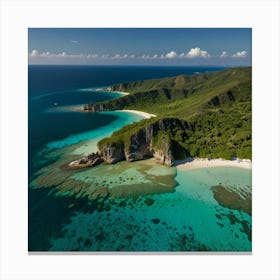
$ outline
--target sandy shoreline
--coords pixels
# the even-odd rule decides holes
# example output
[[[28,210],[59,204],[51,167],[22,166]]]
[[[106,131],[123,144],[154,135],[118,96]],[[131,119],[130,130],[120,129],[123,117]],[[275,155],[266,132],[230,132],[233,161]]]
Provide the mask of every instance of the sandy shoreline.
[[[94,88],[89,90],[94,91],[101,91],[106,93],[110,92],[114,93],[118,93],[124,95],[128,95],[131,93],[119,91],[114,91],[110,90],[110,87],[106,88],[102,87],[100,88]]]
[[[238,159],[238,158],[234,160],[216,159],[212,159],[210,160],[206,158],[188,158],[185,160],[181,161],[177,161],[175,164],[176,168],[180,169],[181,170],[188,170],[200,168],[213,167],[223,167],[227,166],[232,167],[237,167],[241,168],[252,169],[252,161],[248,159]]]
[[[83,108],[83,105],[72,105],[68,106],[60,106],[51,108],[46,111],[50,112],[85,112]],[[142,111],[132,110],[115,110],[111,111],[103,111],[106,112],[126,112],[141,115],[142,117],[147,118],[156,117],[156,115],[147,113]]]
[[[115,110],[115,112],[127,112],[137,114],[143,116],[145,118],[149,118],[156,117],[156,115],[147,113],[142,111],[132,110]],[[113,110],[112,112],[114,112]]]

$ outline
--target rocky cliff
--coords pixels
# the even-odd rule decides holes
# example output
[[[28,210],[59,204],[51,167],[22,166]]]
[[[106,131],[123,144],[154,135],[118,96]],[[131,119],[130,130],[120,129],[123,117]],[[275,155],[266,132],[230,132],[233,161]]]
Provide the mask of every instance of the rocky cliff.
[[[174,148],[179,145],[175,139],[176,135],[176,131],[180,131],[182,139],[187,137],[186,131],[190,129],[188,122],[173,118],[165,118],[167,119],[162,119],[144,127],[126,137],[117,143],[113,138],[106,138],[98,143],[100,154],[106,163],[114,163],[122,160],[133,161],[140,160],[151,157],[155,158],[157,162],[165,165],[172,166],[176,157],[176,154]],[[182,152],[184,149],[182,146]]]
[[[115,163],[117,162],[125,159],[124,147],[123,143],[112,142],[108,142],[106,146],[103,145],[99,147],[101,157],[102,157],[105,163]]]

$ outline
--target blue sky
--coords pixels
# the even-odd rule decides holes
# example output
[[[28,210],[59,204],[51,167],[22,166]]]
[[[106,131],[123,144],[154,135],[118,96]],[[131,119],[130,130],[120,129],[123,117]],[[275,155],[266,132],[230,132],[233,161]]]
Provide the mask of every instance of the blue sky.
[[[75,64],[98,65],[183,65],[187,66],[198,65],[246,66],[251,65],[251,28],[29,28],[28,37],[29,64]]]

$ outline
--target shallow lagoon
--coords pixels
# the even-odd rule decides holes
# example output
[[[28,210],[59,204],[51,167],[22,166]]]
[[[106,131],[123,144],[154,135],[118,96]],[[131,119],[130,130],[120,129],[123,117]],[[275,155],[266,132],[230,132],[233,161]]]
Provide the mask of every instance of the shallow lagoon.
[[[141,195],[136,198],[101,199],[93,208],[93,212],[77,212],[71,217],[71,221],[63,227],[64,237],[51,240],[51,250],[105,251],[251,251],[251,238],[250,234],[251,224],[251,216],[242,211],[221,207],[214,198],[209,184],[204,182],[205,174],[210,174],[214,183],[221,183],[222,179],[220,176],[226,171],[221,168],[214,168],[210,170],[198,169],[195,175],[188,171],[180,171],[175,178],[178,184],[174,192],[166,192],[158,194]],[[243,181],[250,184],[250,171],[245,172],[231,168],[227,168],[226,172],[233,172]],[[236,185],[241,188],[241,184],[232,177],[228,186]],[[202,180],[198,180],[196,176],[201,176]]]

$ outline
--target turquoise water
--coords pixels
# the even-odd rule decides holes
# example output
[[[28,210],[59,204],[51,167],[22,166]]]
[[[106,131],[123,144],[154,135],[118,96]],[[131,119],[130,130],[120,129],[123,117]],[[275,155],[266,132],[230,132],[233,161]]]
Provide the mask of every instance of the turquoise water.
[[[78,67],[40,67],[29,68],[29,148],[28,243],[29,251],[156,251],[251,251],[252,245],[251,238],[252,218],[250,213],[252,190],[250,170],[227,167],[208,168],[185,171],[156,164],[152,159],[130,163],[122,162],[112,165],[101,164],[97,167],[73,171],[65,168],[72,160],[77,159],[80,155],[95,151],[97,142],[122,126],[143,119],[139,115],[123,112],[110,112],[86,114],[78,112],[52,111],[54,107],[96,102],[118,97],[115,93],[109,94],[95,89],[97,88],[123,81],[191,73],[218,70],[205,68],[158,68]]]
[[[101,127],[98,127],[93,130],[91,130],[80,133],[69,135],[68,137],[55,141],[49,142],[46,146],[50,149],[55,149],[60,148],[78,143],[85,140],[93,139],[97,142],[103,138],[108,137],[112,134],[112,132],[117,130],[126,125],[129,124],[140,121],[143,117],[139,115],[127,112],[102,112],[93,114],[98,115],[101,117],[112,116],[116,117],[114,121],[108,123]],[[52,112],[49,114],[58,114],[61,112]],[[78,114],[85,114],[83,113],[75,113]]]
[[[199,169],[191,171],[184,171],[178,170],[175,179],[178,183],[174,192],[140,196],[136,199],[120,198],[113,201],[104,200],[99,208],[91,213],[78,212],[73,215],[70,222],[63,227],[64,237],[51,240],[51,250],[109,251],[251,251],[250,237],[244,231],[244,224],[251,228],[251,216],[241,211],[221,207],[214,198],[210,187],[225,181],[223,176],[228,175],[226,182],[228,187],[235,189],[251,185],[250,178],[250,171],[236,168],[231,168],[215,167],[217,168]],[[147,204],[148,199],[151,205]]]

